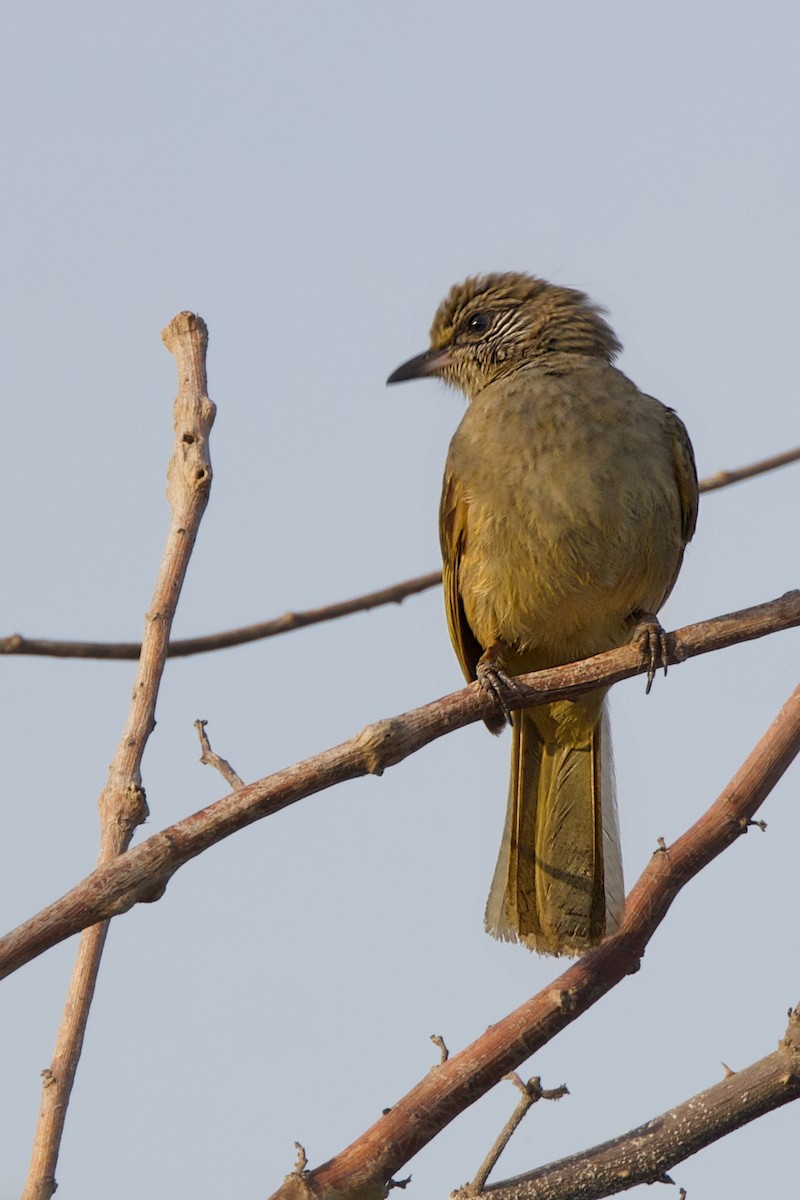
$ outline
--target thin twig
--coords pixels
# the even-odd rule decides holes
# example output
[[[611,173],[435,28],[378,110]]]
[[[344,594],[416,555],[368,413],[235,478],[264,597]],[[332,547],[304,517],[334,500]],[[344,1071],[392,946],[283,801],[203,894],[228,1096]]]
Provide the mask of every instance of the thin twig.
[[[476,1196],[483,1192],[489,1176],[509,1141],[532,1106],[541,1099],[557,1100],[570,1093],[566,1085],[561,1085],[554,1089],[542,1089],[540,1076],[533,1077],[525,1084],[516,1072],[512,1072],[506,1077],[522,1092],[519,1102],[493,1144],[471,1183],[458,1191],[457,1196]]]
[[[200,520],[207,504],[212,477],[206,442],[214,417],[214,408],[206,393],[205,356],[208,335],[203,320],[184,312],[173,319],[162,335],[178,366],[179,389],[174,408],[175,442],[168,470],[167,496],[171,507],[171,522],[150,609],[146,617],[143,647],[125,727],[98,803],[101,830],[98,863],[109,864],[126,850],[136,827],[147,817],[147,807],[141,777],[141,761],[147,740],[153,728],[156,699],[166,657],[169,632]],[[52,1061],[45,1078],[38,1121],[23,1200],[49,1200],[56,1188],[55,1171],[66,1112],[79,1060],[102,953],[109,926],[107,920],[83,930]]]
[[[674,1166],[741,1126],[800,1097],[800,1007],[790,1014],[788,1028],[776,1051],[742,1070],[728,1074],[724,1080],[635,1129],[602,1144],[506,1181],[499,1181],[486,1189],[485,1195],[495,1200],[599,1200],[639,1184],[657,1182]]]
[[[184,657],[232,647],[275,636],[308,626],[393,603],[399,603],[409,596],[420,593],[441,583],[441,571],[435,571],[343,601],[312,609],[286,613],[281,616],[258,623],[210,635],[171,641],[168,651],[169,657]],[[106,660],[133,660],[139,658],[140,644],[131,642],[114,643],[27,638],[20,634],[14,634],[0,640],[0,654],[43,656],[62,658],[82,658]]]
[[[699,482],[699,491],[706,492],[716,490],[792,463],[800,459],[800,446],[792,449],[737,469],[727,470],[721,470]]]
[[[244,787],[244,782],[228,762],[215,753],[212,749],[206,731],[207,721],[198,719],[194,723],[201,745],[201,751],[200,762],[204,765],[208,765],[218,770],[229,785],[234,789]]]
[[[494,713],[494,702],[478,684],[473,685],[399,716],[375,722],[345,742],[237,790],[145,840],[112,863],[103,864],[61,898],[0,939],[0,979],[9,974],[54,945],[96,921],[125,912],[138,903],[158,900],[176,870],[211,846],[255,822],[306,797],[367,774],[379,774],[436,739]],[[692,657],[800,625],[800,591],[792,592],[768,603],[686,627],[668,635],[669,661],[673,665]],[[645,672],[638,647],[629,645],[580,662],[519,677],[513,698],[509,697],[509,707],[528,707],[574,696]]]
[[[400,602],[407,597],[441,584],[441,571],[434,571],[351,599],[312,609],[286,613],[277,618],[214,634],[172,641],[169,645],[168,657],[183,657],[233,647],[388,604]],[[26,637],[19,633],[0,639],[0,654],[112,660],[131,660],[139,658],[140,644],[128,642],[73,641]],[[791,463],[800,459],[799,447],[737,469],[719,471],[699,482],[699,492],[713,491]]]

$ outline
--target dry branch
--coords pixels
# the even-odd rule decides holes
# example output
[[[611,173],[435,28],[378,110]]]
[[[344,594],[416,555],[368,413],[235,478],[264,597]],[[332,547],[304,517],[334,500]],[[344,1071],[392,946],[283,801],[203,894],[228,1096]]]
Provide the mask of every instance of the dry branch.
[[[682,887],[727,847],[747,831],[750,819],[800,749],[800,690],[799,686],[711,808],[674,844],[655,853],[628,897],[625,918],[620,930],[562,973],[558,978],[509,1015],[495,1023],[472,1044],[429,1073],[350,1146],[323,1165],[305,1173],[299,1190],[297,1177],[288,1177],[271,1200],[379,1200],[392,1176],[463,1111],[581,1015],[627,975],[638,970],[644,949]]]
[[[235,789],[245,786],[244,781],[233,768],[230,763],[212,750],[208,737],[205,731],[207,722],[198,718],[194,723],[200,742],[201,748],[200,763],[210,766],[218,770],[230,787]]]
[[[700,491],[705,492],[715,490],[756,476],[784,466],[800,460],[800,446],[754,463],[741,468],[729,470],[721,470],[701,481],[699,485]]]
[[[485,1184],[506,1146],[533,1105],[542,1099],[557,1100],[570,1093],[566,1084],[553,1089],[542,1089],[540,1077],[534,1076],[525,1084],[516,1072],[511,1072],[506,1078],[513,1082],[522,1095],[515,1109],[498,1135],[471,1183],[457,1193],[463,1200],[481,1194],[485,1189]]]
[[[141,762],[146,743],[155,723],[155,704],[166,658],[171,625],[200,520],[207,504],[212,475],[206,442],[214,417],[214,408],[206,393],[205,355],[208,335],[202,320],[187,312],[175,317],[162,336],[178,367],[179,389],[174,406],[175,442],[167,473],[171,521],[150,609],[146,616],[142,651],[126,723],[98,803],[101,830],[98,863],[109,864],[126,851],[135,829],[148,816],[141,776]],[[67,1107],[83,1043],[84,1035],[109,922],[103,921],[83,930],[51,1066],[45,1073],[40,1110],[23,1200],[49,1200],[56,1188],[55,1171]]]
[[[800,1097],[800,1006],[790,1013],[788,1028],[776,1051],[744,1069],[730,1073],[720,1082],[643,1125],[616,1138],[533,1171],[489,1186],[483,1194],[493,1200],[600,1200],[637,1185],[662,1181],[667,1170],[747,1123]]]
[[[343,601],[312,609],[286,613],[276,618],[215,634],[171,641],[168,651],[169,657],[184,657],[245,644],[392,603],[400,603],[407,597],[439,585],[442,577],[441,571],[436,571]],[[84,658],[104,660],[133,660],[139,658],[140,644],[128,642],[113,643],[86,641],[65,641],[27,638],[18,633],[0,640],[0,654],[44,656],[62,658]]]
[[[484,718],[493,711],[493,701],[475,684],[405,714],[373,723],[346,742],[239,789],[151,837],[113,862],[101,865],[63,897],[0,939],[0,979],[56,944],[94,922],[128,911],[137,903],[158,900],[173,874],[184,864],[218,842],[262,818],[342,782],[369,774],[378,774],[439,737]],[[800,624],[800,591],[794,591],[768,603],[686,627],[667,636],[670,664]],[[608,685],[644,672],[638,647],[631,645],[576,663],[519,677],[517,692],[509,707],[524,707],[569,698],[594,687]]]
[[[403,600],[441,583],[441,571],[435,571],[351,599],[312,609],[286,613],[276,618],[219,633],[169,642],[169,657],[183,657],[236,646],[282,634],[290,631]],[[64,658],[85,658],[105,660],[135,660],[141,651],[139,643],[121,642],[117,643],[27,638],[19,633],[0,639],[0,654],[44,656]],[[722,470],[700,481],[699,492],[713,491],[800,460],[799,447],[737,469]]]

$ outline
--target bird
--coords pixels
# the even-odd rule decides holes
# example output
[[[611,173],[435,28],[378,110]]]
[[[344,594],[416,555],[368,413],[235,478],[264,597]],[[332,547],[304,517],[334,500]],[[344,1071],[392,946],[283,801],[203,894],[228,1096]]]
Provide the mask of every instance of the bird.
[[[512,723],[511,777],[502,842],[486,908],[485,927],[493,936],[547,955],[581,955],[620,927],[624,909],[624,890],[606,688],[535,707],[507,710],[516,675],[569,663],[635,641],[648,668],[648,691],[657,665],[666,667],[666,640],[656,615],[671,592],[696,525],[698,493],[694,452],[684,424],[672,409],[644,393],[613,364],[622,347],[600,309],[584,293],[519,271],[476,275],[453,287],[434,314],[429,348],[395,369],[388,384],[434,376],[464,393],[468,406],[451,442],[446,462],[439,518],[446,617],[452,644],[466,680],[476,680],[497,702],[486,723],[493,733]]]

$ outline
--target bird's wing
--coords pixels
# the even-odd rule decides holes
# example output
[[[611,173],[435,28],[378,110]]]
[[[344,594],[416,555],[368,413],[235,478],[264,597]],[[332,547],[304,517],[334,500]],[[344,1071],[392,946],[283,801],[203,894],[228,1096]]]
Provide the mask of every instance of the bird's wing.
[[[667,409],[667,428],[671,444],[675,475],[680,500],[682,524],[681,531],[684,544],[691,540],[696,526],[698,506],[698,486],[696,466],[692,446],[684,424],[673,410]]]
[[[443,585],[446,615],[450,637],[463,672],[468,681],[475,679],[477,663],[483,651],[466,618],[459,588],[459,578],[461,557],[465,547],[468,503],[463,487],[455,477],[448,462],[445,474],[440,510],[440,540],[443,562]]]

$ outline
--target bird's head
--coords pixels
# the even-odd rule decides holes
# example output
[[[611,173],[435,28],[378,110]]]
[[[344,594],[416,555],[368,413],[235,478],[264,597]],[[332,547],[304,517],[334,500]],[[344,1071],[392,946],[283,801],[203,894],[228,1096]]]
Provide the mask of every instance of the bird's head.
[[[621,347],[601,313],[583,293],[521,273],[498,273],[470,278],[453,288],[437,310],[430,333],[430,349],[396,368],[387,383],[435,375],[473,398],[488,384],[528,363],[557,366],[557,354],[583,354],[612,362]]]

